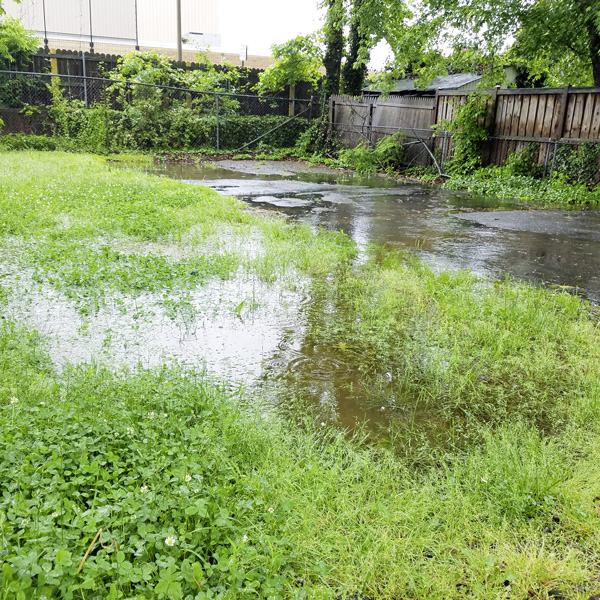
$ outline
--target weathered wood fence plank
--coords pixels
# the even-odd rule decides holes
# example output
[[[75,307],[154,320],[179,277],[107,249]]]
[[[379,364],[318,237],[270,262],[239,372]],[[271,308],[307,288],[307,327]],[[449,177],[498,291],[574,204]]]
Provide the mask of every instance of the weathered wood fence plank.
[[[538,162],[546,164],[552,148],[558,143],[582,144],[588,141],[600,143],[600,88],[572,88],[568,86],[561,89],[495,89],[482,92],[489,94],[485,124],[489,136],[488,147],[484,149],[485,164],[504,164],[511,152],[523,150],[531,143],[539,144],[534,154]],[[450,155],[452,150],[452,138],[443,132],[443,123],[453,121],[459,107],[467,103],[469,92],[438,90],[434,96],[410,96],[381,98],[374,96],[365,96],[360,99],[334,95],[331,100],[335,116],[332,127],[348,145],[373,143],[400,130],[408,138],[406,161],[415,165],[430,164],[429,154],[422,148],[425,143],[444,158]]]

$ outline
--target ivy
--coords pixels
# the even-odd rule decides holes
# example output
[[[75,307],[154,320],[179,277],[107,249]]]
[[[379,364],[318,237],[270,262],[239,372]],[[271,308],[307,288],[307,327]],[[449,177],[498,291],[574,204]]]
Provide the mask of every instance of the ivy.
[[[436,129],[450,131],[453,135],[453,155],[448,164],[448,171],[452,174],[468,174],[482,166],[482,142],[488,139],[488,134],[485,128],[485,120],[487,113],[487,103],[489,95],[476,92],[468,97],[466,103],[458,108],[453,121],[441,120]]]

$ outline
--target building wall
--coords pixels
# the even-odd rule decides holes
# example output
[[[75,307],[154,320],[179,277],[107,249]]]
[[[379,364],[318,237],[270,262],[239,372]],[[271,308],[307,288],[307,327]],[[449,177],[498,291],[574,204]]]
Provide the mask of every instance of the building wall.
[[[94,37],[123,41],[136,39],[136,0],[45,0],[46,8],[46,27],[44,27],[44,17],[41,0],[22,0],[20,4],[12,2],[3,3],[8,15],[19,18],[25,27],[34,31],[42,32],[46,29],[49,38],[90,39],[90,4],[92,33]],[[176,0],[137,0],[137,25],[140,44],[167,48],[176,46]],[[193,32],[219,34],[218,0],[182,0],[182,34]]]

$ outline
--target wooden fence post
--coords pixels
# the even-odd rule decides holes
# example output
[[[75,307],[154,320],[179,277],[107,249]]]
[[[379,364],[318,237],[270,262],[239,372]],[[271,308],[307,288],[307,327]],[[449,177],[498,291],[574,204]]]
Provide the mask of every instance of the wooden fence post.
[[[567,108],[570,85],[566,85],[563,89],[560,102],[561,102],[557,121],[556,126],[553,137],[557,140],[563,137],[564,129],[566,118]]]
[[[329,115],[329,130],[330,136],[332,135],[334,130],[335,108],[335,100],[330,100]]]
[[[437,124],[439,113],[439,103],[440,99],[439,88],[436,88],[434,99],[434,102],[430,124],[430,130]],[[430,147],[430,151],[434,154],[436,142],[433,132],[430,139],[431,141]]]

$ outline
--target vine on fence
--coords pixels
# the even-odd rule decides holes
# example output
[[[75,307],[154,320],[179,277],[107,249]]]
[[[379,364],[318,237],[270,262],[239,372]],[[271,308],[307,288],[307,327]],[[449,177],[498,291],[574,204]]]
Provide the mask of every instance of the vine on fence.
[[[452,121],[442,120],[436,126],[436,131],[448,131],[452,133],[454,142],[453,155],[448,164],[448,172],[461,175],[471,173],[482,166],[482,143],[488,139],[488,133],[485,127],[485,122],[487,114],[487,103],[490,96],[477,91],[468,97],[466,103],[458,108]]]

